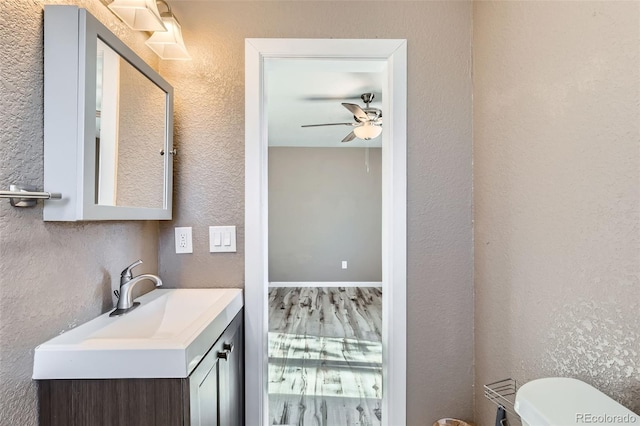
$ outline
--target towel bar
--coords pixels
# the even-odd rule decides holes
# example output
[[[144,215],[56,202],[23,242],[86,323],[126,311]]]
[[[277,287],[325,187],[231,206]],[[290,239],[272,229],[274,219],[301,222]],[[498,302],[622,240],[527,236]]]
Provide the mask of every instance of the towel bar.
[[[35,206],[38,199],[48,200],[49,199],[58,200],[62,198],[62,193],[42,192],[36,192],[35,187],[27,185],[10,185],[10,191],[0,191],[0,198],[9,198],[12,206],[17,207],[31,207]]]

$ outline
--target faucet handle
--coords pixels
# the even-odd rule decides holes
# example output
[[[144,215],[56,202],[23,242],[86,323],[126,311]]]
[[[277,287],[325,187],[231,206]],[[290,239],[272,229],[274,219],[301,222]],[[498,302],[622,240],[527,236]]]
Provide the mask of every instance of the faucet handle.
[[[143,261],[141,260],[137,260],[137,261],[133,263],[123,270],[121,274],[121,278],[125,278],[130,279],[132,278],[132,272],[131,272],[133,268],[143,263]]]

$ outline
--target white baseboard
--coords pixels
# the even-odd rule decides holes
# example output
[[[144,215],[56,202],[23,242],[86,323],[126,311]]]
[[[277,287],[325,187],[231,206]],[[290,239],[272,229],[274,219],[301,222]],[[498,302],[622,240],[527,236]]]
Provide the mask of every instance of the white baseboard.
[[[382,287],[382,282],[269,282],[269,287]]]

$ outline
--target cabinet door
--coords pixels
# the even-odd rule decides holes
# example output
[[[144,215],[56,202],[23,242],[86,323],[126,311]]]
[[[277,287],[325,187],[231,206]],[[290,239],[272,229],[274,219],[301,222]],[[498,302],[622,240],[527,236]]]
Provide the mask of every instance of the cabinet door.
[[[225,332],[221,338],[223,349],[222,357],[218,360],[219,382],[219,396],[220,426],[242,426],[245,424],[244,419],[244,343],[242,310],[231,325]]]
[[[216,351],[211,350],[190,376],[190,410],[191,426],[218,426],[218,360]]]

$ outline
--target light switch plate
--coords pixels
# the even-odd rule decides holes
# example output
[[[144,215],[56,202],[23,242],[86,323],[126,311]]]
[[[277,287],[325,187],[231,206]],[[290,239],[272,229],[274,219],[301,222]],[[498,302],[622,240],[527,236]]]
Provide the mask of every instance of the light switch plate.
[[[177,254],[186,253],[193,253],[192,240],[192,227],[175,227],[175,251]]]
[[[236,226],[210,226],[209,229],[210,252],[214,253],[219,252],[236,252]]]

